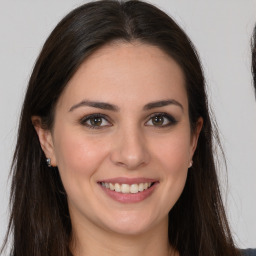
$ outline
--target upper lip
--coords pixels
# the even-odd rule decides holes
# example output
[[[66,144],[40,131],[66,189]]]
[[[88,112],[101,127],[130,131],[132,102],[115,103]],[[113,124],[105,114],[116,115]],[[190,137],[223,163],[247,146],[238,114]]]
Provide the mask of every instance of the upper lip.
[[[115,178],[105,179],[98,181],[98,183],[102,183],[102,182],[106,183],[110,183],[115,184],[115,183],[122,184],[127,184],[129,185],[143,183],[150,183],[157,182],[157,180],[156,179],[140,177],[136,178],[117,177]]]

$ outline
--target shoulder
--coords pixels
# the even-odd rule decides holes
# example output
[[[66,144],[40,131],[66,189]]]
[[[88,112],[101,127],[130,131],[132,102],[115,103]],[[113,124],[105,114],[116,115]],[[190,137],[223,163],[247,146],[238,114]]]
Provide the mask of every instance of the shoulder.
[[[242,256],[256,256],[256,249],[243,249],[242,251],[241,249]]]

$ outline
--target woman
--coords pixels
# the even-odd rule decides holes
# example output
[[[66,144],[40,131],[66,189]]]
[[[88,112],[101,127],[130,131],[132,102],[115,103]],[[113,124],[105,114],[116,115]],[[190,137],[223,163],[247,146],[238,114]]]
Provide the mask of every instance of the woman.
[[[11,255],[75,255],[181,255],[240,255],[233,243],[221,199],[213,154],[213,136],[218,143],[217,132],[212,130],[212,121],[209,114],[203,74],[195,49],[187,36],[170,17],[151,5],[138,1],[129,1],[122,3],[115,1],[99,1],[84,5],[68,14],[57,26],[47,40],[37,61],[30,79],[23,107],[16,150],[13,163],[12,208],[9,231],[13,230],[13,245]]]

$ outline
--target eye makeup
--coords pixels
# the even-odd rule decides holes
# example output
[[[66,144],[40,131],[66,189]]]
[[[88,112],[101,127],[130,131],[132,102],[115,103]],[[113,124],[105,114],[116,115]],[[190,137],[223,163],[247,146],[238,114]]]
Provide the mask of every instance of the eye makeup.
[[[103,114],[99,113],[94,113],[96,114],[92,114],[85,116],[81,119],[80,120],[80,124],[87,127],[91,129],[101,129],[103,128],[112,126],[112,125],[107,116]]]
[[[104,128],[113,126],[112,122],[111,122],[109,117],[107,115],[99,113],[94,113],[96,114],[85,115],[87,116],[82,117],[79,121],[80,124],[87,127],[91,129],[104,129]],[[159,113],[154,113],[150,115],[144,125],[147,126],[151,126],[155,128],[166,128],[175,125],[178,121],[171,115],[167,113],[163,112],[157,112]]]
[[[158,112],[160,113],[154,113],[150,115],[149,120],[144,124],[147,126],[154,126],[156,128],[162,128],[169,127],[176,124],[178,121],[171,115],[167,113],[163,112]]]

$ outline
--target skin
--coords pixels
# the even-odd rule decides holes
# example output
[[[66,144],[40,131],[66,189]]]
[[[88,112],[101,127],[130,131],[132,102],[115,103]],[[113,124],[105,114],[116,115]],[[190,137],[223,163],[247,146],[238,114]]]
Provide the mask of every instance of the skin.
[[[52,131],[41,129],[39,116],[31,118],[39,137],[41,145],[47,157],[51,158],[52,165],[58,166],[62,181],[67,193],[69,207],[73,231],[73,242],[71,246],[75,255],[178,255],[168,244],[168,213],[178,199],[184,187],[189,166],[193,156],[203,121],[199,119],[195,131],[191,132],[188,111],[188,103],[183,72],[176,62],[157,47],[136,43],[117,43],[104,46],[84,61],[59,98],[56,108],[54,127]],[[144,200],[134,203],[124,203],[114,200],[106,194],[97,181],[116,177],[135,178],[142,177],[157,180],[157,184],[151,195]],[[87,106],[84,101],[104,102],[115,106],[116,110],[102,109],[97,106]],[[105,116],[98,118],[98,126],[92,128],[92,119],[88,119],[88,115],[97,113]],[[167,106],[153,106],[149,109],[145,109],[149,103],[170,100]],[[158,122],[153,122],[152,115],[159,118]],[[158,113],[167,113],[172,119],[162,115]]]

